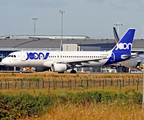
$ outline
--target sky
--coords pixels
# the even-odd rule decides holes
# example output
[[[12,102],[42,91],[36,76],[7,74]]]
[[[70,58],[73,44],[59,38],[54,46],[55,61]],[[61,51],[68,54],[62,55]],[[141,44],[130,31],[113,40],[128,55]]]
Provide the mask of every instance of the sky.
[[[130,28],[136,28],[135,38],[140,38],[138,39],[144,38],[144,0],[0,0],[0,36],[11,35],[34,35],[34,22],[31,18],[36,17],[39,19],[36,22],[36,35],[61,35],[61,15],[58,11],[62,10],[67,12],[63,14],[63,35],[85,35],[91,38],[114,38],[113,31],[114,24],[119,23],[124,25],[119,27],[119,36],[122,37],[125,32]]]

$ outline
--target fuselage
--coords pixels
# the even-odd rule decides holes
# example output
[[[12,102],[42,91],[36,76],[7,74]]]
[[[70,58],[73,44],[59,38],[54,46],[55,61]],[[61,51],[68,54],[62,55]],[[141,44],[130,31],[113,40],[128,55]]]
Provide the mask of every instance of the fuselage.
[[[144,55],[139,55],[138,57],[125,61],[122,62],[123,65],[129,68],[137,68],[138,65],[139,67],[139,65],[144,63]]]
[[[129,29],[122,38],[112,50],[108,51],[64,51],[24,51],[14,52],[10,54],[9,55],[9,56],[3,59],[2,62],[3,64],[8,66],[23,67],[48,67],[52,69],[52,71],[57,72],[63,72],[68,69],[71,69],[79,67],[93,67],[106,65],[115,63],[127,60],[131,57],[131,51],[133,39],[135,31],[135,29]]]
[[[8,66],[23,67],[52,67],[50,66],[54,63],[69,63],[85,61],[78,65],[76,66],[80,66],[87,67],[101,66],[105,64],[110,56],[111,56],[111,52],[101,52],[83,51],[20,51],[18,52],[14,52],[12,53],[7,57],[2,60],[2,63]],[[90,61],[88,62],[84,62],[86,61]]]

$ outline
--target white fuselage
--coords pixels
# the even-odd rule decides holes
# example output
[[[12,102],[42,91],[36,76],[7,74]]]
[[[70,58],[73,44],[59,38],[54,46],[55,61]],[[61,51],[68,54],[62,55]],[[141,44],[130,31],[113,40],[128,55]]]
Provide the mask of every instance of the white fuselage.
[[[144,62],[144,55],[139,55],[138,57],[128,60],[121,62],[123,65],[129,68],[136,68],[138,63],[140,62],[140,64],[143,64]]]
[[[73,72],[73,68],[82,67],[93,67],[106,65],[115,63],[127,60],[132,56],[131,52],[132,44],[135,32],[135,29],[129,29],[124,35],[122,38],[112,50],[108,51],[95,51],[97,52],[91,51],[24,51],[14,52],[12,53],[7,57],[2,60],[2,64],[9,66],[22,67],[48,67],[52,69],[52,71],[57,72],[63,72],[68,69],[72,69]]]
[[[100,66],[104,65],[107,61],[111,54],[111,52],[102,52],[82,51],[21,51],[19,52],[14,52],[12,53],[7,57],[2,60],[2,63],[8,66],[23,67],[52,67],[50,66],[54,63],[72,63],[77,62],[75,63],[81,62],[81,64],[79,65],[77,65],[77,67],[81,66],[85,67],[88,66],[88,67],[92,66],[92,67],[96,66]],[[35,52],[34,57],[29,54],[30,53],[34,54]],[[49,53],[49,54],[47,57],[46,54]],[[85,61],[89,61],[90,62],[85,62]]]

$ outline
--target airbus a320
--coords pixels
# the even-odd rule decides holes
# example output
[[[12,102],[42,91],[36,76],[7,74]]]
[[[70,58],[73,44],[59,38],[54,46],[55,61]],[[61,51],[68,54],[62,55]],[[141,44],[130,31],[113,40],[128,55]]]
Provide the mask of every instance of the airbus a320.
[[[108,51],[64,51],[19,51],[11,53],[6,57],[2,60],[2,64],[7,65],[5,66],[22,67],[42,67],[52,68],[50,69],[54,72],[64,73],[63,72],[69,69],[71,69],[71,73],[75,73],[77,72],[73,69],[75,68],[86,67],[94,67],[106,65],[115,63],[123,61],[130,59],[133,55],[131,52],[132,45],[135,32],[135,29],[128,29],[128,30],[121,39],[112,50]]]

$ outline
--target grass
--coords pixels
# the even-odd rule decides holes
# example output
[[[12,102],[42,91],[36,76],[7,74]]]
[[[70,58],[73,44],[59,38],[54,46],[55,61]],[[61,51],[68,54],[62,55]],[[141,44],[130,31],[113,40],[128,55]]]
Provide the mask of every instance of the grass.
[[[121,87],[121,91],[119,87],[115,86],[107,86],[103,89],[102,85],[101,87],[95,87],[87,89],[86,88],[78,87],[71,90],[66,88],[60,89],[52,89],[54,88],[48,89],[21,89],[19,90],[15,89],[17,90],[13,89],[5,90],[6,89],[0,90],[1,93],[8,94],[16,94],[16,95],[21,93],[22,94],[29,94],[34,95],[43,94],[47,95],[45,94],[58,94],[68,92],[76,93],[82,91],[115,91],[119,92],[120,91],[124,92],[129,91],[133,91],[131,90],[137,91],[137,86],[131,86]],[[142,93],[143,87],[141,86],[138,87],[138,92]]]
[[[82,97],[81,94],[82,93],[84,96],[84,92],[86,94],[92,93],[94,91],[101,91],[109,93],[120,93],[120,91],[113,88],[102,90],[104,89],[96,88],[98,89],[81,90],[79,90],[83,92],[78,93],[76,97],[75,94],[72,99],[68,99],[65,101],[64,102],[58,101],[51,107],[51,109],[44,113],[43,114],[40,118],[36,115],[32,117],[26,117],[22,119],[24,119],[35,120],[33,119],[46,120],[83,120],[92,119],[96,120],[99,119],[110,120],[115,119],[119,120],[124,119],[128,120],[135,119],[142,119],[144,118],[144,114],[142,114],[141,102],[140,104],[136,103],[135,104],[131,98],[129,101],[125,101],[124,99],[117,99],[112,102],[109,101],[107,102],[102,101],[100,102],[93,101],[86,99],[86,101],[83,101],[83,95]],[[62,89],[50,90],[50,93],[48,93],[48,91],[44,89],[35,90],[35,92],[31,90],[21,90],[17,92],[15,90],[9,91],[2,91],[6,94],[19,94],[19,92],[22,92],[22,94],[27,94],[36,95],[36,97],[39,93],[46,94],[57,94],[55,95],[61,94],[69,95],[70,91],[65,90],[67,89]],[[133,94],[133,89],[127,88],[129,90],[122,90],[122,94],[128,94],[125,92],[128,92],[130,89]],[[74,90],[72,90],[71,93],[76,93],[80,91]],[[77,99],[75,103],[75,97],[79,98]],[[131,94],[132,93],[127,93],[129,94]],[[81,96],[80,98],[79,95]],[[79,101],[81,101],[82,99],[82,102]]]
[[[68,101],[66,105],[64,105],[60,104],[56,106],[52,109],[46,113],[41,117],[37,118],[33,117],[34,118],[24,118],[27,119],[32,120],[36,119],[41,120],[93,120],[91,119],[96,120],[140,120],[144,119],[144,115],[143,113],[140,105],[133,104],[129,105],[126,105],[123,101],[119,102],[115,101],[114,103],[102,104],[104,103],[97,104],[96,102],[94,103],[89,103],[89,102],[84,105],[84,104],[75,105],[71,103]]]
[[[95,73],[97,74],[85,73],[86,74],[82,73],[78,74],[79,73],[75,74],[68,74],[70,73],[61,74],[50,72],[35,72],[33,73],[0,73],[0,80],[4,81],[5,79],[9,79],[9,81],[13,81],[14,79],[19,80],[21,79],[28,80],[28,78],[32,79],[36,78],[41,80],[43,78],[44,80],[48,80],[48,77],[51,81],[52,80],[55,78],[58,80],[62,80],[60,79],[63,78],[63,80],[68,80],[68,78],[72,80],[74,80],[74,76],[76,79],[76,80],[80,80],[80,77],[86,80],[87,78],[89,79],[93,79],[94,76],[95,79],[104,78],[102,79],[108,78],[106,79],[111,79],[111,77],[114,79],[120,78],[118,79],[127,78],[128,80],[128,75],[131,79],[133,78],[138,79],[138,76],[140,80],[141,78],[142,80],[143,76],[142,74],[111,74]]]
[[[76,104],[70,102],[72,101],[67,101],[66,104],[55,104],[51,109],[45,113],[40,117],[36,116],[23,118],[23,119],[36,120],[34,119],[43,120],[87,120],[91,119],[96,120],[102,119],[100,120],[127,120],[144,119],[144,113],[143,115],[141,104],[136,104],[132,102],[131,104],[127,104],[122,100],[118,101],[115,101],[111,103],[102,103],[104,102],[97,103],[96,101],[92,102],[88,102]],[[113,81],[117,79],[117,77],[122,80],[124,78],[127,82],[129,76],[131,80],[131,85],[129,86],[125,86],[124,88],[121,84],[121,89],[120,91],[120,86],[104,86],[103,90],[103,85],[99,86],[89,86],[89,87],[88,91],[86,87],[79,87],[77,86],[81,83],[79,82],[76,87],[72,87],[71,91],[70,88],[66,88],[60,89],[62,88],[57,88],[54,90],[52,86],[49,90],[47,86],[45,89],[6,89],[0,90],[1,93],[8,94],[16,95],[21,94],[29,94],[33,95],[44,94],[44,95],[51,94],[57,94],[55,95],[62,94],[66,94],[69,92],[76,93],[82,91],[90,92],[93,91],[113,91],[117,92],[121,91],[125,94],[130,91],[137,91],[136,81],[135,86],[133,86],[133,78],[136,80],[138,79],[138,76],[141,81],[143,77],[142,74],[88,74],[90,73],[84,74],[61,74],[49,72],[45,72],[39,73],[35,72],[37,73],[28,73],[24,74],[16,73],[2,73],[0,74],[0,78],[3,82],[4,84],[5,79],[9,79],[10,82],[14,83],[14,79],[16,79],[18,83],[19,82],[21,81],[17,79],[23,79],[28,82],[28,77],[32,79],[37,78],[41,80],[42,78],[47,81],[48,81],[48,77],[51,81],[56,78],[59,82],[60,81],[62,76],[63,80],[68,80],[67,76],[69,79],[74,80],[74,76],[78,82],[79,81],[81,80],[80,77],[86,80],[88,78],[89,80],[93,80],[93,76],[96,80],[99,80],[99,77],[103,79],[108,78],[106,79],[110,81],[112,76]],[[138,92],[141,93],[143,88],[142,85],[142,81],[139,82],[141,82],[139,86],[138,87]],[[61,87],[61,82],[60,85]]]
[[[55,89],[67,88],[67,90],[72,89],[76,90],[83,89],[87,89],[98,88],[103,88],[103,83],[105,84],[104,86],[106,88],[105,86],[111,86],[113,89],[113,85],[116,89],[120,89],[120,81],[121,83],[121,89],[123,89],[123,84],[124,82],[124,86],[132,86],[134,85],[136,89],[137,81],[139,81],[139,86],[141,86],[143,82],[142,79],[143,78],[142,74],[89,74],[91,73],[83,74],[61,74],[49,72],[35,72],[33,73],[1,73],[0,76],[0,89],[8,89],[13,90],[13,89],[17,90],[24,89],[44,89],[42,88],[48,89],[50,86],[50,90],[51,89],[57,88]],[[119,87],[116,87],[117,85],[117,83]],[[23,82],[20,80],[23,79]],[[88,80],[88,85],[87,82],[87,78]],[[71,84],[71,88],[70,87]]]

